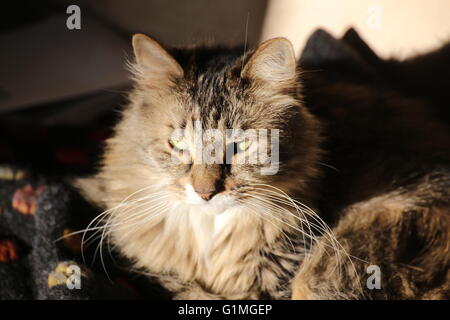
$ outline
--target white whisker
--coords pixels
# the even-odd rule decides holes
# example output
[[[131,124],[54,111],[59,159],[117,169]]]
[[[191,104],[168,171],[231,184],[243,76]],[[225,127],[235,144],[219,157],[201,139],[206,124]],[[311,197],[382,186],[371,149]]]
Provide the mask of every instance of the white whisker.
[[[319,224],[311,223],[310,224],[313,228],[322,233],[323,236],[330,241],[331,246],[336,254],[337,264],[337,268],[340,276],[341,271],[342,263],[340,255],[342,253],[346,256],[350,263],[355,274],[358,278],[359,282],[359,277],[354,264],[351,258],[356,258],[349,254],[342,245],[336,238],[333,233],[330,227],[310,208],[306,205],[294,199],[288,195],[282,190],[276,187],[266,184],[249,184],[254,188],[261,191],[268,192],[273,196],[267,197],[273,201],[285,204],[286,205],[290,205],[294,208],[299,212],[304,212],[299,208],[302,207],[305,209],[305,213],[312,219]],[[271,188],[273,190],[269,190],[266,188],[258,188],[255,186],[262,186]],[[291,215],[296,216],[288,210],[287,210]],[[327,247],[329,245],[323,244]],[[358,258],[356,259],[363,260]],[[277,198],[279,197],[283,199]]]

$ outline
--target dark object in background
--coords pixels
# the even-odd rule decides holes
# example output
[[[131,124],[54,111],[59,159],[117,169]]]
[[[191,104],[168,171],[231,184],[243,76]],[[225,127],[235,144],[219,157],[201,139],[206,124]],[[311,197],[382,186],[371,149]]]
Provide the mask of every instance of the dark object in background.
[[[75,101],[79,105],[81,97],[87,104],[92,104],[90,98],[97,98],[97,95],[104,96],[109,93],[114,97],[114,92],[121,89],[129,82],[125,65],[129,44],[128,39],[115,32],[84,11],[82,17],[82,28],[78,30],[71,30],[67,28],[65,10],[60,9],[39,20],[22,27],[0,35],[0,42],[8,44],[0,53],[0,115],[15,111],[41,107],[47,104]]]
[[[364,81],[370,81],[382,87],[392,89],[408,97],[425,100],[433,106],[433,111],[437,119],[450,125],[450,92],[448,88],[450,69],[450,43],[445,43],[439,48],[430,52],[399,61],[394,59],[384,60],[377,56],[352,27],[344,35],[341,39],[335,39],[325,31],[321,30],[316,31],[310,38],[301,57],[301,64],[307,70],[325,70],[329,72],[335,72],[337,77],[359,78]]]

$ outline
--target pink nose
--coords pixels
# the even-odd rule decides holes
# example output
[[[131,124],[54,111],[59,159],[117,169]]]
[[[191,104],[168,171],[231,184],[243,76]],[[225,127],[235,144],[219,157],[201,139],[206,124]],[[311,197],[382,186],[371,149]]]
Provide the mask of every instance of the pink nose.
[[[208,201],[213,197],[215,193],[214,191],[206,192],[202,192],[196,191],[199,196],[203,199],[207,201]]]

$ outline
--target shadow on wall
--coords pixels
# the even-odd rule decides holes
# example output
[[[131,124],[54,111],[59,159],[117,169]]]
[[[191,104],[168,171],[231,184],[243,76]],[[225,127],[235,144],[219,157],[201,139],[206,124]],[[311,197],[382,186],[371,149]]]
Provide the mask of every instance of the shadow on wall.
[[[0,114],[4,114],[44,106],[50,107],[71,101],[78,109],[81,99],[85,110],[91,110],[93,105],[99,105],[98,95],[102,95],[101,104],[105,106],[108,96],[115,102],[118,91],[122,92],[129,83],[129,76],[124,63],[131,55],[131,34],[136,33],[146,33],[167,46],[180,46],[195,43],[215,43],[227,45],[243,44],[246,39],[249,47],[258,43],[267,4],[267,0],[238,0],[220,1],[198,0],[183,1],[175,0],[135,0],[128,2],[117,0],[76,1],[62,0],[43,0],[38,6],[32,1],[6,2],[0,25],[0,39],[9,45],[0,54],[0,106]],[[71,29],[65,24],[68,17],[67,8],[74,4],[78,5],[81,15],[80,28]],[[62,116],[46,117],[46,124],[74,119],[78,121],[78,117],[68,117],[65,111]]]
[[[267,5],[267,0],[229,0],[225,1],[193,0],[186,1],[172,0],[135,0],[127,2],[120,0],[99,0],[93,1],[84,0],[76,2],[79,6],[91,9],[100,17],[127,33],[146,33],[168,46],[188,45],[195,41],[216,43],[232,45],[244,43],[247,17],[248,17],[248,45],[254,45],[258,42]],[[68,5],[74,2],[69,0],[64,0]]]

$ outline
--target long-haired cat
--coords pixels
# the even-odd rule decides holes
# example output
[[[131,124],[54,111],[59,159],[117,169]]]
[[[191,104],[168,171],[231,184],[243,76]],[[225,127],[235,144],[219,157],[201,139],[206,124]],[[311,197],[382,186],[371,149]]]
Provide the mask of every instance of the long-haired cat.
[[[264,42],[254,51],[244,54],[241,49],[197,47],[167,51],[155,41],[143,35],[134,35],[133,44],[136,61],[132,66],[135,84],[113,138],[108,139],[100,171],[93,177],[76,181],[86,197],[105,210],[91,225],[91,229],[99,232],[140,270],[154,276],[179,299],[217,298],[226,299],[291,298],[309,299],[348,298],[439,298],[448,297],[450,253],[448,130],[432,119],[425,103],[405,99],[386,89],[345,81],[316,72],[302,73],[295,59],[289,40],[278,38]],[[227,129],[277,130],[279,149],[276,174],[261,174],[268,163],[239,161],[258,153],[262,140],[237,139],[226,142],[219,153],[215,150],[214,157],[225,161],[214,163],[202,162],[195,150],[198,146],[195,136],[196,125],[204,130],[215,129],[227,137]],[[370,290],[366,286],[368,265],[376,265],[381,271],[381,289]],[[173,139],[173,132],[181,128],[183,135]],[[206,141],[200,141],[200,147],[206,148]]]

